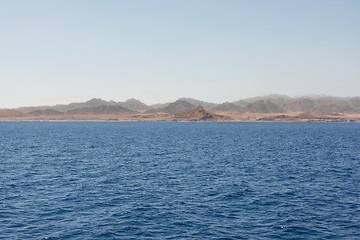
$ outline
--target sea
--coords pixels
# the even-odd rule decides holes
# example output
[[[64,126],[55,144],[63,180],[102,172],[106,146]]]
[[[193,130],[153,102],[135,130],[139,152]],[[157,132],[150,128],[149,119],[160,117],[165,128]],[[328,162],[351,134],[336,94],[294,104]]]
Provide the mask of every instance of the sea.
[[[264,123],[164,122],[0,122],[0,239],[223,239],[360,239],[360,123]]]

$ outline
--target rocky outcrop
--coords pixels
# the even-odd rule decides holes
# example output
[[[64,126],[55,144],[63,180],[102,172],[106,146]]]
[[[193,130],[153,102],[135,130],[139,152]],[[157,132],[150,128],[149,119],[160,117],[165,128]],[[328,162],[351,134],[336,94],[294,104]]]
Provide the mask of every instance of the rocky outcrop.
[[[173,118],[174,120],[181,121],[214,121],[225,120],[227,119],[223,116],[219,115],[206,111],[203,107],[199,106],[197,106],[190,109],[180,113],[174,115]]]

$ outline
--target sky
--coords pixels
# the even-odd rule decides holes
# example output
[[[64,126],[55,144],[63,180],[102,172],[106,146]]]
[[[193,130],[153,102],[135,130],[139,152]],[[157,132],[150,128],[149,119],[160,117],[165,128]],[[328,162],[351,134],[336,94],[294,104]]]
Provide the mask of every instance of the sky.
[[[312,94],[323,94],[337,96],[360,96],[360,0],[303,0],[299,1],[285,0],[151,0],[63,0],[59,1],[39,0],[0,1],[0,108],[54,104],[86,101],[94,97],[106,100],[124,101],[130,98],[136,98],[148,104],[173,101],[182,97],[191,97],[216,103],[275,93],[293,96]]]

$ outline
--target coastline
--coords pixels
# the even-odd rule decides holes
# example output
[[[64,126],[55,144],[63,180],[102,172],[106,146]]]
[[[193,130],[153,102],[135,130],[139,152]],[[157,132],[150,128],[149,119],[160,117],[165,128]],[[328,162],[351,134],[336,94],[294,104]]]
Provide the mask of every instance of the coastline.
[[[275,114],[264,114],[244,113],[240,114],[226,113],[216,113],[218,117],[216,118],[203,119],[196,116],[179,118],[171,114],[149,114],[145,113],[129,114],[125,114],[97,115],[93,114],[89,115],[72,115],[50,116],[4,116],[0,117],[0,122],[360,122],[360,114],[347,114],[325,115],[309,115],[301,113]]]

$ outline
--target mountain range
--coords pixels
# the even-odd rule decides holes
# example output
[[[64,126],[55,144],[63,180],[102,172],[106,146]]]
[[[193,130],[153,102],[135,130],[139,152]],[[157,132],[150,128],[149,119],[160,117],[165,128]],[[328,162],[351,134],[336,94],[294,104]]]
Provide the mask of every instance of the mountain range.
[[[278,95],[274,94],[265,96],[244,99],[233,102],[227,102],[220,104],[212,103],[190,98],[182,98],[174,102],[150,105],[148,105],[134,98],[128,100],[124,102],[106,101],[98,98],[94,98],[88,101],[79,103],[62,104],[51,106],[20,107],[15,109],[11,109],[13,114],[31,114],[35,115],[44,114],[48,115],[69,113],[76,114],[97,113],[101,114],[108,113],[131,113],[135,112],[146,113],[157,113],[161,112],[174,114],[188,110],[195,106],[202,106],[205,110],[213,112],[247,113],[277,113],[300,112],[308,114],[322,114],[345,113],[360,113],[360,97],[350,97],[314,96],[292,97],[284,95]]]

